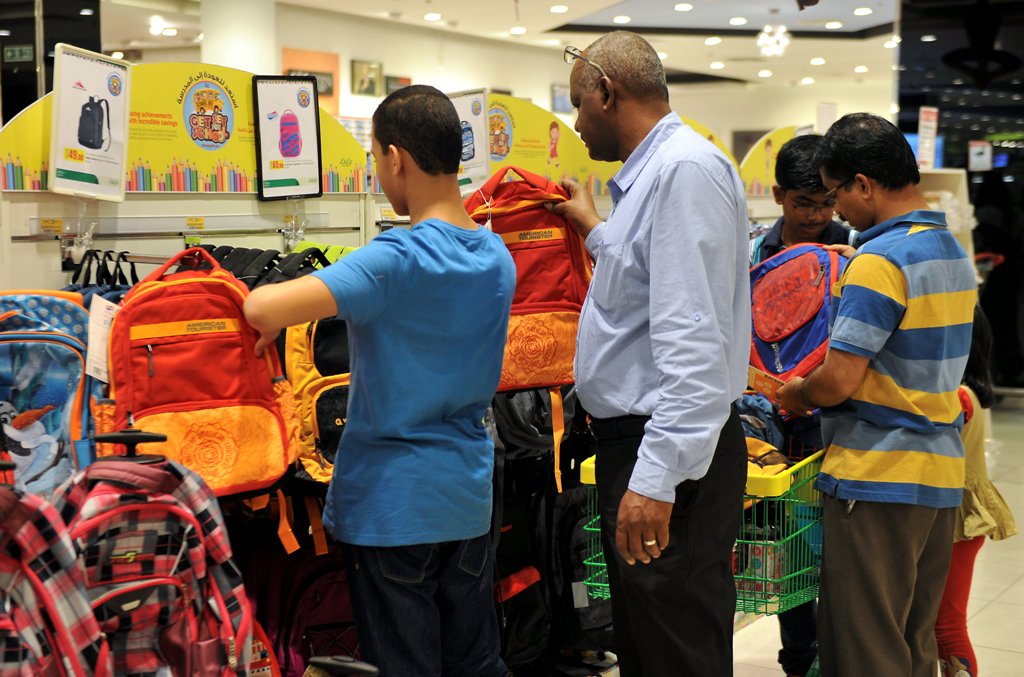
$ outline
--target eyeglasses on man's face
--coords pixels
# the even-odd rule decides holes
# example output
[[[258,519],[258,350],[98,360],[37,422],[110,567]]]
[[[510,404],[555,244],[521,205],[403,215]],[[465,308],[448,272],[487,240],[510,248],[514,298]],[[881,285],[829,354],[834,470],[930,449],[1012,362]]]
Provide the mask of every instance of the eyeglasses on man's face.
[[[823,198],[823,202],[816,202],[808,200],[802,196],[797,196],[790,199],[790,204],[793,209],[807,217],[812,217],[818,213],[826,213],[834,211],[836,206],[836,199],[827,197]]]
[[[830,200],[834,202],[837,198],[838,191],[844,188],[849,185],[855,181],[855,177],[851,177],[851,178],[844,182],[838,185],[832,189],[826,192],[824,196],[826,200]]]
[[[573,46],[567,46],[564,51],[563,56],[565,62],[571,65],[574,61],[578,59],[595,68],[600,72],[603,77],[608,77],[604,69],[597,63],[583,55],[580,49]]]

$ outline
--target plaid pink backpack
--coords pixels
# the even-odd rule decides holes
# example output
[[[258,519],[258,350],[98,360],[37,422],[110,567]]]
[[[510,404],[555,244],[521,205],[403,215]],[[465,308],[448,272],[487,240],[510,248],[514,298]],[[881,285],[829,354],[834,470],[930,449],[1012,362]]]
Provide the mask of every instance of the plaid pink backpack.
[[[240,573],[234,564],[220,508],[210,488],[195,473],[172,461],[144,464],[128,461],[101,460],[88,467],[59,489],[53,501],[68,522],[72,541],[85,568],[86,586],[97,621],[110,642],[115,673],[131,677],[154,676],[160,674],[218,676],[245,675],[249,660],[252,616]]]
[[[54,675],[85,676],[110,674],[111,664],[107,645],[102,636],[86,595],[84,572],[69,538],[67,527],[54,507],[32,494],[24,494],[0,485],[0,676]]]

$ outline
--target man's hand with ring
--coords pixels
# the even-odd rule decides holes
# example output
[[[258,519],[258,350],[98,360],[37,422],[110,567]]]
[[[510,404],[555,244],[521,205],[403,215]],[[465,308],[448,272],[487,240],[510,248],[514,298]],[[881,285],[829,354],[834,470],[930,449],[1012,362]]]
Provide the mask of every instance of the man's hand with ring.
[[[627,564],[634,565],[638,560],[646,565],[659,557],[669,544],[669,520],[673,507],[672,503],[655,500],[627,490],[621,502],[617,518],[616,539],[616,548]]]

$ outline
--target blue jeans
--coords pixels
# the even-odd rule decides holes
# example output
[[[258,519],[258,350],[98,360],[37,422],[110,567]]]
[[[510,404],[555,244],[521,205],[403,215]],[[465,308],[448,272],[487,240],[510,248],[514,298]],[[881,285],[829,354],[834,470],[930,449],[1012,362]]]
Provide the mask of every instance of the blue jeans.
[[[499,656],[500,638],[493,593],[493,555],[489,534],[468,540],[397,547],[377,547],[342,544],[346,570],[361,649],[364,659],[380,668],[380,677],[506,677],[508,671]]]

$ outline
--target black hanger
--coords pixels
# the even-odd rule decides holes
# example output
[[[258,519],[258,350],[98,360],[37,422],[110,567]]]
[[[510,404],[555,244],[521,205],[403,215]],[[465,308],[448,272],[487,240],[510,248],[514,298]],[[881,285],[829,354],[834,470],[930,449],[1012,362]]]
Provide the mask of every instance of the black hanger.
[[[154,442],[163,442],[167,440],[166,435],[146,432],[133,428],[127,428],[118,432],[99,434],[94,437],[97,442],[118,444],[126,446],[126,454],[100,457],[95,460],[100,461],[108,460],[137,462],[144,464],[150,464],[162,462],[167,459],[161,455],[149,454],[137,455],[136,446],[140,444]]]

